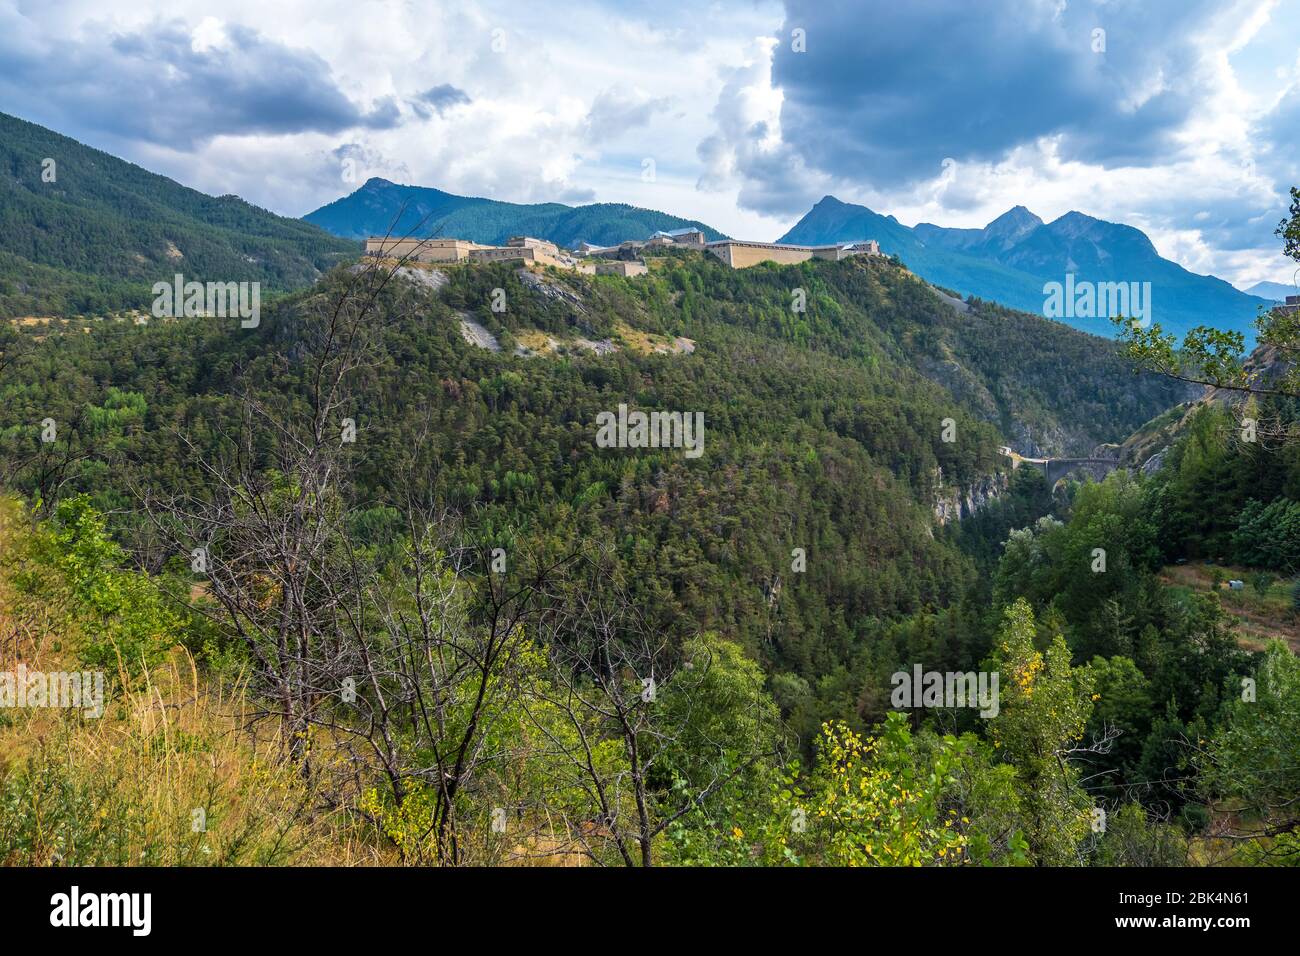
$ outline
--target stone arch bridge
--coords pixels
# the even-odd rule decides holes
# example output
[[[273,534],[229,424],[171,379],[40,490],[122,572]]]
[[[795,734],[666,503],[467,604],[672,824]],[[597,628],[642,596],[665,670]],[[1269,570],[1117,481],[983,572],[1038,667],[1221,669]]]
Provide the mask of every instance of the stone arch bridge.
[[[1004,456],[1011,459],[1013,470],[1023,465],[1029,465],[1043,472],[1049,486],[1053,486],[1060,480],[1076,470],[1084,467],[1100,469],[1106,473],[1114,471],[1120,464],[1114,459],[1089,457],[1069,458],[1029,458],[1020,455],[1007,446],[1002,446],[998,449]]]

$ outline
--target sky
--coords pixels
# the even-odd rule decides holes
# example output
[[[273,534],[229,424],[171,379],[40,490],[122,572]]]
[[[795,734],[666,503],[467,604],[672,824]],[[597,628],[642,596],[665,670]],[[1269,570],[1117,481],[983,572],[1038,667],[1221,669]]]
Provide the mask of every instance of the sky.
[[[1017,204],[1049,221],[1072,210],[1145,230],[1163,256],[1245,288],[1257,281],[1300,282],[1273,232],[1286,210],[1289,186],[1300,185],[1300,0],[767,0],[616,2],[268,0],[0,0],[0,107],[211,194],[233,193],[280,214],[300,216],[355,189],[370,176],[516,202],[626,202],[700,220],[739,238],[775,240],[825,194],[865,205],[910,224],[980,227]]]

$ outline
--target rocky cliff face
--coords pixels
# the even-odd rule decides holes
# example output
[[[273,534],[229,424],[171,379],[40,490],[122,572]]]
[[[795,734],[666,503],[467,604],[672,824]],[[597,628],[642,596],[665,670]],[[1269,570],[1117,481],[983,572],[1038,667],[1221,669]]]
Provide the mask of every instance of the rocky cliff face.
[[[937,523],[943,526],[952,521],[958,521],[968,517],[987,507],[1005,491],[1009,482],[1009,475],[1005,473],[997,473],[980,479],[967,489],[943,489],[936,495],[933,510]]]
[[[1194,414],[1202,407],[1214,403],[1230,407],[1240,416],[1244,414],[1247,397],[1238,391],[1205,387],[1193,398],[1169,409],[1141,427],[1120,444],[1109,455],[1118,458],[1124,466],[1141,469],[1144,474],[1154,473],[1162,467],[1168,450],[1181,438]],[[1292,368],[1292,363],[1272,345],[1258,345],[1243,366],[1256,387],[1267,388],[1277,383]]]
[[[924,376],[941,385],[974,414],[1001,427],[1011,448],[1025,457],[1044,457],[1081,455],[1097,441],[1097,422],[1086,420],[1027,401],[1023,392],[1005,383],[999,383],[997,395],[969,368],[951,356],[941,359],[923,356],[917,359],[917,367]]]

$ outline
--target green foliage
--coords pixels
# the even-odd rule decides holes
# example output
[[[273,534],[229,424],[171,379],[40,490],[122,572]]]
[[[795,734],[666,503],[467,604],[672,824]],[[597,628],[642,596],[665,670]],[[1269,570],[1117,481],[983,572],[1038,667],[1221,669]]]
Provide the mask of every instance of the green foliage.
[[[1094,861],[1096,865],[1111,867],[1167,867],[1188,865],[1188,840],[1176,826],[1153,820],[1140,803],[1126,803],[1115,812],[1108,815],[1105,832],[1098,845]]]
[[[1153,707],[1151,682],[1132,659],[1120,656],[1110,658],[1094,657],[1088,668],[1092,678],[1096,698],[1087,726],[1086,739],[1103,740],[1110,734],[1119,734],[1112,744],[1108,763],[1120,770],[1120,774],[1100,777],[1094,789],[1116,800],[1124,795],[1120,785],[1127,779],[1137,779],[1137,767],[1141,760],[1143,744],[1150,731]]]
[[[1267,572],[1259,572],[1251,576],[1250,582],[1252,586],[1261,597],[1265,596],[1271,589],[1276,580],[1276,576]]]
[[[1008,608],[991,663],[1000,676],[1002,698],[1000,714],[991,720],[990,737],[1000,756],[1017,768],[1017,788],[1026,818],[1026,840],[1037,863],[1048,865],[1070,865],[1078,862],[1077,847],[1088,831],[1091,802],[1079,782],[1080,772],[1070,758],[1083,737],[1093,706],[1093,673],[1071,667],[1070,655],[1062,635],[1054,635],[1045,653],[1036,649],[1036,626],[1033,610],[1022,598]]]
[[[1300,662],[1282,641],[1271,642],[1255,674],[1254,693],[1244,691],[1227,704],[1222,722],[1195,761],[1202,773],[1201,786],[1208,795],[1226,800],[1252,823],[1248,831],[1258,835],[1261,852],[1270,849],[1272,837],[1290,835],[1274,847],[1284,861],[1294,864],[1300,861],[1295,835],[1300,831],[1300,812],[1295,805],[1295,797],[1300,791]]]
[[[81,626],[86,640],[78,650],[82,660],[115,676],[122,667],[129,675],[158,664],[169,649],[184,640],[184,621],[154,582],[139,574],[123,568],[123,550],[108,536],[106,519],[92,507],[87,496],[82,495],[60,501],[50,522],[35,529],[30,543],[31,564],[16,577],[22,590],[32,596],[52,597],[57,590],[67,588],[73,617]]]
[[[1250,666],[1249,656],[1238,648],[1232,623],[1216,595],[1167,589],[1156,577],[1162,563],[1205,540],[1227,541],[1219,528],[1233,525],[1234,511],[1245,499],[1248,482],[1222,480],[1232,470],[1255,474],[1254,449],[1226,446],[1214,421],[1202,413],[1168,456],[1167,466],[1151,478],[1138,480],[1113,474],[1104,483],[1080,487],[1067,520],[1043,518],[1032,528],[1011,533],[995,575],[994,593],[1005,603],[1024,596],[1051,626],[1039,629],[1039,648],[1058,627],[1077,661],[1088,661],[1097,696],[1084,738],[1103,746],[1089,755],[1089,791],[1112,807],[1137,798],[1153,812],[1177,810],[1196,798],[1191,746],[1217,719],[1218,708]],[[1094,571],[1091,556],[1094,546],[1106,550],[1106,571]],[[1186,534],[1186,530],[1213,521],[1210,533]],[[1288,478],[1272,473],[1264,487],[1277,487]]]
[[[399,279],[382,293],[374,351],[348,381],[348,411],[359,425],[336,507],[347,513],[345,550],[408,618],[405,510],[411,477],[432,505],[470,514],[475,530],[519,553],[609,552],[613,572],[677,665],[656,703],[648,813],[656,824],[687,807],[655,840],[655,857],[685,864],[805,863],[1066,864],[1086,858],[1093,802],[1145,805],[1115,813],[1121,833],[1096,845],[1099,859],[1172,859],[1179,841],[1151,815],[1156,806],[1197,806],[1192,746],[1218,731],[1222,708],[1249,663],[1216,596],[1168,591],[1155,576],[1172,556],[1259,554],[1251,563],[1283,573],[1300,457],[1285,447],[1234,448],[1229,419],[1213,408],[1197,414],[1158,476],[1117,475],[1055,495],[1030,468],[1008,476],[997,446],[1022,427],[1084,448],[1121,437],[1181,394],[1169,383],[1129,375],[1119,356],[1096,340],[982,303],[960,315],[898,267],[870,260],[733,270],[700,254],[680,253],[633,281],[547,273],[526,279],[508,265],[453,269],[439,292]],[[210,668],[239,666],[229,644],[170,610],[185,576],[142,577],[122,570],[126,547],[154,572],[175,562],[138,514],[137,489],[202,494],[210,475],[198,464],[246,455],[263,478],[269,512],[293,505],[295,485],[277,470],[285,434],[265,426],[237,445],[244,393],[274,422],[309,410],[308,313],[350,280],[340,269],[311,291],[268,307],[256,336],[193,321],[0,341],[0,466],[22,490],[38,489],[36,423],[48,416],[63,424],[57,449],[78,452],[39,551],[52,574],[29,578],[30,587],[66,586],[84,618],[97,660],[149,660],[179,639],[201,649]],[[546,650],[521,639],[509,669],[488,681],[492,705],[470,735],[487,755],[475,784],[455,796],[455,818],[474,831],[508,797],[514,826],[542,827],[549,809],[588,837],[601,863],[617,859],[600,832],[608,820],[582,775],[554,754],[590,751],[596,773],[621,781],[631,773],[626,746],[610,720],[564,714]],[[984,659],[1002,675],[1002,713],[890,713],[889,674],[912,666],[967,671]],[[457,331],[466,311],[505,341],[528,330],[602,338],[632,331],[695,340],[694,354],[567,354],[531,359],[469,347]],[[704,413],[706,457],[696,462],[671,449],[600,449],[593,443],[595,415],[620,405]],[[377,832],[411,861],[441,859],[428,831],[438,788],[398,776],[398,786],[369,780],[360,806]],[[997,502],[959,526],[936,527],[935,497],[979,486],[998,490]],[[403,724],[394,748],[417,767],[434,766],[436,742]],[[473,636],[482,622],[457,599],[439,624]],[[466,677],[442,729],[464,731],[473,683]],[[495,862],[511,847],[485,838],[475,851]],[[791,735],[805,764],[778,771]],[[793,285],[807,292],[808,313],[789,310]],[[445,566],[424,584],[460,590]],[[621,787],[613,808],[626,820],[635,809]],[[506,313],[489,308],[492,289],[507,289]],[[943,419],[955,419],[958,441],[941,440]],[[805,549],[807,570],[792,566],[793,549]],[[1086,749],[1115,730],[1109,749]]]
[[[1241,564],[1275,569],[1290,574],[1300,569],[1300,502],[1278,498],[1266,505],[1254,499],[1247,502],[1237,517],[1238,526],[1231,539],[1235,560]],[[1273,579],[1270,575],[1255,575],[1252,581],[1262,581],[1261,592],[1266,591]]]
[[[1300,261],[1300,188],[1292,186],[1290,190],[1291,203],[1288,217],[1283,219],[1277,228],[1276,234],[1283,239],[1283,254],[1294,260]]]
[[[1176,557],[1207,558],[1289,574],[1298,558],[1296,501],[1300,494],[1300,443],[1272,439],[1253,442],[1238,442],[1239,427],[1232,411],[1212,402],[1191,412],[1175,444],[1168,450],[1150,493],[1151,520],[1156,524],[1161,559],[1169,561]],[[1255,415],[1286,415],[1286,408],[1260,408]]]
[[[1159,563],[1156,529],[1148,514],[1147,494],[1142,481],[1119,471],[1100,484],[1086,484],[1077,491],[1069,523],[1050,517],[1041,518],[1034,527],[1011,532],[995,577],[994,593],[997,603],[1007,603],[1024,596],[1036,607],[1054,606],[1079,628],[1080,636],[1075,648],[1083,655],[1132,652],[1131,625],[1121,609],[1134,603],[1145,580],[1141,572],[1155,569]]]
[[[1114,320],[1128,354],[1138,367],[1184,381],[1252,395],[1300,398],[1300,367],[1293,363],[1281,363],[1267,375],[1261,364],[1247,359],[1242,333],[1198,325],[1186,333],[1180,344],[1174,334],[1164,332],[1159,323],[1144,328],[1122,316]],[[1292,353],[1300,344],[1300,313],[1268,309],[1256,319],[1260,344],[1283,354]],[[1278,226],[1276,233],[1283,241],[1283,254],[1300,262],[1300,190],[1292,186],[1289,214]]]
[[[753,829],[766,812],[766,798],[777,781],[784,741],[776,705],[764,688],[765,674],[737,643],[708,634],[684,642],[682,653],[691,666],[678,671],[660,696],[664,726],[674,728],[656,772],[671,783],[666,792],[671,802],[691,801],[692,810],[667,830],[671,844],[667,861],[683,865],[734,865],[753,862],[748,846],[734,837],[735,830]],[[706,801],[691,800],[696,795],[708,792]]]
[[[1005,363],[1016,354],[1023,378],[1037,381],[1097,344],[1086,336],[1017,314],[979,323],[962,320],[913,277],[882,262],[850,261],[735,270],[700,254],[680,254],[635,281],[601,281],[575,274],[547,276],[552,295],[522,281],[508,264],[450,270],[451,283],[436,296],[403,280],[392,283],[379,305],[385,321],[374,362],[353,381],[360,427],[357,484],[371,508],[392,508],[401,474],[434,474],[427,491],[447,506],[476,510],[484,522],[562,547],[610,537],[641,598],[664,624],[731,631],[769,671],[798,675],[813,689],[801,728],[806,745],[823,718],[847,713],[854,656],[878,622],[953,603],[976,581],[972,556],[991,564],[1003,529],[1042,512],[1049,498],[1027,473],[1013,482],[1016,504],[977,534],[933,534],[932,507],[937,492],[968,487],[999,469],[998,431],[929,377],[933,359],[958,349],[964,375],[996,396],[990,418],[1027,419],[1046,432],[1062,425],[1088,442],[1117,438],[1126,421],[1145,422],[1171,394],[1133,377],[1104,351],[1086,387],[1076,375],[1047,390],[1012,387]],[[133,508],[127,482],[165,489],[199,489],[207,479],[190,454],[175,451],[178,430],[207,458],[228,453],[221,437],[235,430],[233,393],[246,388],[278,416],[292,414],[308,384],[294,361],[303,310],[342,287],[346,274],[335,274],[311,297],[295,297],[266,310],[256,337],[197,320],[48,337],[0,378],[0,427],[20,428],[25,455],[41,454],[34,422],[76,422],[92,406],[85,428],[60,431],[89,451],[69,483],[124,525],[116,530],[147,553],[147,537],[125,517]],[[468,311],[498,334],[537,329],[604,337],[616,318],[641,331],[695,339],[695,355],[637,354],[524,359],[468,347],[459,337],[457,311]],[[693,462],[670,450],[600,450],[593,445],[595,415],[622,402],[641,408],[702,411],[706,422],[706,459]],[[376,545],[391,532],[368,518],[358,524],[361,546]],[[792,282],[808,290],[810,311],[796,317],[788,307]],[[4,461],[25,491],[37,487],[17,454]],[[792,574],[790,552],[800,546],[810,556],[807,573]],[[269,465],[278,437],[261,435],[255,451]],[[507,288],[508,311],[492,313],[489,292]],[[942,441],[940,422],[956,419],[958,441]],[[1096,392],[1104,408],[1083,401],[1075,386]]]
[[[816,766],[806,780],[794,773],[778,791],[765,833],[764,849],[769,863],[810,863],[840,866],[894,866],[955,865],[964,861],[967,842],[956,810],[945,807],[944,796],[956,783],[961,759],[971,742],[948,737],[931,747],[921,749],[901,714],[890,715],[879,737],[865,739],[841,723],[829,723],[823,727]]]

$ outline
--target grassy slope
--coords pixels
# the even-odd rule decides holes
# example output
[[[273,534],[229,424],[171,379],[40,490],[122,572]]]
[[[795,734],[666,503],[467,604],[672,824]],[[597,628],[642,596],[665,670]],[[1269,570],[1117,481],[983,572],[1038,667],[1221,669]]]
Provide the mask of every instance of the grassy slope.
[[[225,686],[199,671],[184,649],[176,647],[144,672],[106,674],[104,715],[87,719],[80,710],[26,707],[0,709],[0,865],[168,865],[364,863],[374,856],[356,843],[342,840],[330,816],[314,818],[305,812],[312,798],[289,767],[277,766],[272,742],[253,742],[238,731],[248,704],[237,681]],[[14,672],[20,660],[31,671],[83,671],[90,667],[83,657],[90,625],[53,556],[42,544],[47,529],[33,523],[14,499],[0,499],[0,671]],[[204,828],[194,829],[196,809],[204,811]],[[176,635],[157,634],[159,644],[172,644]]]
[[[1236,619],[1243,646],[1259,651],[1272,639],[1282,637],[1295,653],[1300,653],[1300,622],[1291,609],[1290,590],[1294,583],[1284,579],[1275,581],[1261,594],[1251,583],[1256,572],[1250,569],[1225,565],[1208,565],[1202,562],[1193,562],[1183,565],[1172,565],[1163,569],[1160,578],[1165,584],[1182,592],[1215,590],[1214,571],[1221,571],[1222,581],[1216,588],[1224,606]],[[1246,587],[1240,590],[1229,589],[1226,582],[1234,579],[1245,581]]]

